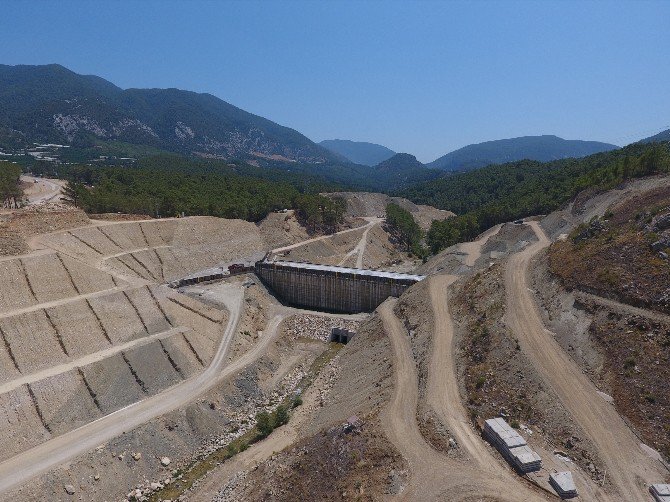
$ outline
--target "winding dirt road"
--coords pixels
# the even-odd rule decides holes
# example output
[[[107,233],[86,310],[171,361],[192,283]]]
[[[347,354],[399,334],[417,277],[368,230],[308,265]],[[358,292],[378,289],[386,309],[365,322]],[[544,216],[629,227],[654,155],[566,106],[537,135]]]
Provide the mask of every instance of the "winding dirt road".
[[[526,223],[535,231],[538,241],[510,258],[505,273],[505,280],[507,292],[507,307],[506,322],[515,333],[524,352],[529,357],[544,380],[556,393],[568,411],[593,442],[607,467],[607,480],[612,483],[621,500],[629,502],[649,501],[647,484],[660,482],[667,477],[667,472],[659,462],[653,460],[642,451],[639,441],[617,413],[615,409],[600,397],[595,386],[576,364],[561,348],[555,340],[553,334],[544,327],[536,304],[529,289],[528,271],[531,258],[551,244],[544,232],[536,221]]]
[[[230,317],[215,355],[209,366],[201,373],[170,388],[165,391],[124,408],[70,432],[54,438],[42,444],[24,452],[0,464],[0,494],[79,455],[83,454],[101,444],[152,419],[174,410],[198,397],[209,390],[223,379],[245,367],[270,342],[270,337],[266,337],[251,351],[232,363],[227,363],[227,353],[237,328],[243,306],[244,291],[241,287],[230,286],[230,290],[225,301]]]
[[[489,499],[513,502],[547,500],[526,485],[521,478],[515,477],[498,464],[491,471],[482,465],[472,465],[449,458],[428,445],[419,430],[416,420],[416,413],[418,401],[418,379],[407,332],[392,310],[397,300],[387,300],[378,310],[393,350],[394,390],[391,400],[382,415],[382,421],[390,441],[398,448],[410,466],[410,481],[400,495],[401,499],[411,501],[428,501],[443,500],[448,501]],[[445,394],[456,401],[443,401],[447,407],[460,405],[460,396],[453,397],[448,390]],[[468,439],[481,440],[461,432],[465,444],[469,444]],[[434,394],[444,394],[437,388],[433,388]],[[435,379],[449,376],[441,372]],[[485,452],[482,457],[491,455]],[[481,448],[486,451],[482,442]]]

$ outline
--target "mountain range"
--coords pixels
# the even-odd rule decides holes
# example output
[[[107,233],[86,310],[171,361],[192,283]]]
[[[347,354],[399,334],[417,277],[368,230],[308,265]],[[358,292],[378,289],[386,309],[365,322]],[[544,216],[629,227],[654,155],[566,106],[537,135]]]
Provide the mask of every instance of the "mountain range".
[[[531,136],[491,141],[465,146],[424,165],[408,154],[396,154],[393,150],[378,144],[345,140],[325,140],[318,145],[297,131],[245,111],[212,95],[174,89],[122,89],[98,76],[77,74],[59,64],[37,66],[0,66],[0,147],[28,145],[35,142],[66,144],[91,152],[104,147],[138,156],[166,152],[206,158],[235,159],[298,172],[313,173],[339,183],[364,183],[388,187],[390,183],[407,183],[434,178],[447,171],[465,171],[525,159],[545,162],[617,149],[616,145],[592,141],[566,140],[553,135]],[[669,130],[640,142],[670,140]]]
[[[465,171],[480,168],[492,164],[501,164],[526,159],[544,162],[574,157],[582,157],[596,153],[618,149],[618,146],[594,141],[566,140],[553,135],[544,135],[540,136],[529,136],[485,142],[466,146],[445,155],[428,164],[428,167],[449,171]]]
[[[543,162],[573,157],[580,158],[591,154],[620,148],[616,145],[594,141],[566,140],[553,135],[544,135],[540,136],[529,136],[491,141],[469,145],[446,154],[425,166],[444,171],[466,171],[483,167],[492,164],[500,164],[524,159],[535,160]],[[378,144],[345,140],[326,140],[319,144],[355,163],[372,166],[394,157],[394,152],[388,148]]]
[[[670,129],[661,132],[653,136],[644,139],[639,141],[639,143],[648,143],[655,142],[670,141]]]
[[[97,76],[79,75],[60,65],[55,64],[40,66],[14,66],[0,65],[0,128],[4,129],[2,136],[23,137],[26,142],[64,143],[90,147],[96,140],[115,141],[144,145],[168,151],[210,157],[252,159],[259,158],[297,162],[321,163],[340,160],[329,151],[314,143],[299,132],[238,108],[212,95],[174,89],[122,89]]]

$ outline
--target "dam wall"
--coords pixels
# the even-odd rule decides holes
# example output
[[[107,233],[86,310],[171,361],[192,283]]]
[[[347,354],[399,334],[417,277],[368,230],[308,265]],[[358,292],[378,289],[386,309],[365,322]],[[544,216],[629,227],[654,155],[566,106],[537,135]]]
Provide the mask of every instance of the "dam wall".
[[[294,262],[274,262],[260,261],[255,263],[255,272],[262,282],[287,304],[298,307],[333,312],[348,313],[371,312],[389,296],[398,297],[409,287],[424,278],[423,276],[359,269]]]

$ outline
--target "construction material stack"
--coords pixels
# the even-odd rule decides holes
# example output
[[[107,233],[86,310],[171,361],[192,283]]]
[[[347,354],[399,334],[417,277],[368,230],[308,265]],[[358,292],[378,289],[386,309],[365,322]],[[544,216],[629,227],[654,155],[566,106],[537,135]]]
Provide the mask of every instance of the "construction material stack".
[[[652,484],[649,490],[653,497],[656,502],[670,502],[670,484]]]
[[[484,432],[484,436],[503,456],[519,473],[527,473],[537,471],[541,469],[541,459],[538,454],[528,447],[524,438],[502,418],[493,418],[485,421]]]
[[[566,471],[564,472],[557,472],[550,474],[549,480],[551,485],[555,490],[561,499],[567,499],[577,497],[577,491],[570,471]]]

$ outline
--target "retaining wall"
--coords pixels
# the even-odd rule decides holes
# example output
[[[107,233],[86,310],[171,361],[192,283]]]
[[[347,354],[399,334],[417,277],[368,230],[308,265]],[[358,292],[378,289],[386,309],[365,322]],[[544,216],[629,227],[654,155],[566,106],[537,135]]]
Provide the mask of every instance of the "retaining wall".
[[[272,262],[260,261],[255,264],[255,273],[278,297],[287,303],[295,306],[326,311],[347,313],[370,312],[390,296],[398,297],[411,285],[423,279],[421,276],[330,266],[291,262]]]

